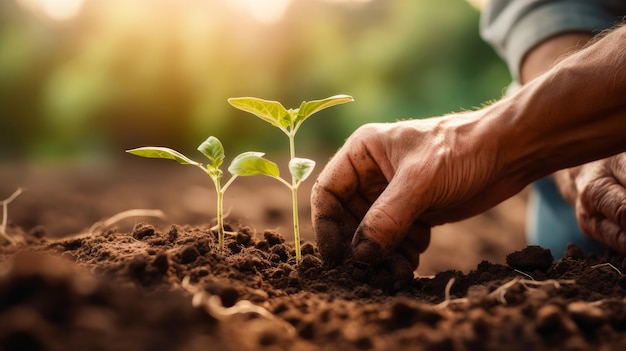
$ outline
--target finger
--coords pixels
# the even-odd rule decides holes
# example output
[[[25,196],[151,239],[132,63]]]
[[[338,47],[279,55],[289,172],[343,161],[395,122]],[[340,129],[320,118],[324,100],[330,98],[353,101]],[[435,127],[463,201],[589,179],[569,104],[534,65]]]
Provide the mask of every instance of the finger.
[[[383,190],[388,182],[379,167],[379,162],[385,164],[384,168],[389,169],[388,162],[378,161],[373,154],[381,158],[380,143],[371,139],[375,138],[374,128],[362,128],[352,135],[350,140],[330,161],[318,177],[311,194],[312,220],[317,243],[323,258],[333,264],[341,260],[346,252],[350,253],[349,244],[354,234],[358,224],[368,210],[372,202]],[[372,152],[368,148],[377,149]]]
[[[605,217],[600,211],[594,211],[595,207],[588,207],[583,205],[584,199],[582,197],[577,200],[576,215],[581,230],[588,236],[603,243],[612,249],[622,253],[626,253],[626,234],[624,228],[609,218]]]
[[[615,196],[620,200],[614,212],[616,217],[611,218],[621,227],[622,231],[626,231],[626,153],[622,153],[617,155],[609,160],[609,168],[616,181],[614,185],[615,191],[619,193]]]
[[[403,255],[396,253],[389,255],[389,264],[391,272],[392,277],[394,281],[394,288],[401,288],[408,282],[412,280],[414,276],[413,274],[414,268],[413,270],[412,265]]]
[[[371,203],[357,191],[360,179],[354,164],[347,153],[341,151],[329,162],[320,174],[311,192],[311,218],[317,244],[321,254],[327,264],[334,266],[342,260],[346,252],[350,252],[349,244],[360,220],[366,212]],[[366,167],[372,166],[366,163]]]
[[[397,177],[393,178],[389,185],[368,211],[358,227],[352,242],[352,248],[355,260],[366,262],[375,262],[389,255],[402,241],[415,220],[419,211],[418,201],[421,197],[417,191],[416,181],[408,179],[399,172]]]
[[[597,227],[599,228],[597,241],[598,240],[604,243],[609,247],[614,250],[623,254],[626,254],[626,234],[624,230],[619,226],[609,219],[604,218],[598,221]]]
[[[626,187],[626,153],[622,153],[608,159],[608,167],[612,175],[614,176],[618,183],[625,187]]]
[[[421,252],[409,243],[402,242],[397,249],[398,252],[409,261],[413,270],[417,269],[419,265]]]
[[[328,188],[317,185],[313,188],[311,197],[312,211],[311,209],[312,224],[315,235],[316,243],[322,257],[328,265],[334,266],[340,262],[345,254],[349,249],[349,242],[358,222],[351,214],[346,213],[344,205],[336,195]]]
[[[413,224],[413,225],[397,249],[411,264],[413,269],[414,270],[418,268],[421,254],[426,250],[430,242],[430,226],[419,222]]]
[[[626,229],[626,189],[623,184],[618,183],[617,179],[612,177],[606,177],[591,183],[582,193],[580,198],[582,207],[589,212],[588,217],[598,217],[607,219],[623,229]],[[599,225],[594,228],[600,230]]]
[[[588,217],[582,214],[580,218],[581,228],[585,234],[592,238],[601,242],[611,249],[621,253],[626,253],[626,235],[625,231],[609,219],[600,216]]]
[[[327,164],[318,177],[312,189],[311,196],[311,212],[312,224],[315,235],[316,242],[322,256],[330,265],[334,265],[341,260],[343,253],[347,248],[345,242],[351,240],[343,235],[346,224],[343,202],[349,195],[355,191],[355,172],[344,162],[339,162],[342,157],[339,153]]]

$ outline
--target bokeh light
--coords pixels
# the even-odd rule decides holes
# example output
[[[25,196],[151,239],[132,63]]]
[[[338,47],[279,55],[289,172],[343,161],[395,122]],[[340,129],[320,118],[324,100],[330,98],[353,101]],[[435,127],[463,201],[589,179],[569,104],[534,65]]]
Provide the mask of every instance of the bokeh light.
[[[19,3],[25,8],[40,14],[45,15],[54,20],[62,21],[69,20],[78,15],[84,0],[18,0]]]
[[[279,21],[283,16],[291,0],[266,0],[262,1],[254,0],[225,0],[230,4],[242,10],[249,12],[254,19],[264,23],[270,24]]]

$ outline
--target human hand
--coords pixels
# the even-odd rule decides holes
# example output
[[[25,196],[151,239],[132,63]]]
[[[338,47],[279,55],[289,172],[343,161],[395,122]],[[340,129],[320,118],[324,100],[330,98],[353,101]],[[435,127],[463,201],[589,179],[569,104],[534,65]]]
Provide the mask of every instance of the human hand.
[[[581,230],[588,236],[605,244],[611,248],[621,253],[626,253],[626,152],[614,156],[556,172],[554,178],[566,200],[574,206],[577,219]]]
[[[312,219],[318,247],[324,259],[332,266],[351,256],[359,262],[374,263],[394,253],[404,256],[414,268],[419,264],[419,256],[429,245],[431,226],[468,218],[489,208],[520,191],[525,184],[515,177],[505,177],[505,167],[499,163],[503,158],[496,138],[484,138],[485,131],[481,129],[479,110],[474,112],[422,120],[414,120],[383,124],[369,124],[361,127],[349,137],[345,144],[329,162],[319,176],[312,190]]]

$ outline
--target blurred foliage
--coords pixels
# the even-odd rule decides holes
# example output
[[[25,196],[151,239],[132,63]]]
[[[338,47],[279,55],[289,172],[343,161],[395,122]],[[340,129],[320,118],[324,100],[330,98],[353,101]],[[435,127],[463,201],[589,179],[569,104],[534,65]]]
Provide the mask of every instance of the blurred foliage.
[[[302,100],[319,99],[342,93],[352,95],[356,102],[321,112],[305,124],[300,133],[297,147],[298,153],[337,148],[349,134],[361,124],[432,116],[476,107],[489,100],[499,98],[510,78],[504,65],[478,35],[478,11],[463,0],[355,1],[291,0],[283,17],[275,23],[263,23],[229,1],[183,0],[85,0],[76,17],[60,21],[21,5],[20,0],[2,0],[0,9],[0,158],[44,158],[74,155],[124,155],[123,149],[147,145],[171,147],[190,154],[210,134],[224,141],[228,157],[247,150],[270,151],[278,147],[287,151],[287,138],[269,125],[228,105],[227,97],[251,96],[280,101],[287,107],[298,107]]]

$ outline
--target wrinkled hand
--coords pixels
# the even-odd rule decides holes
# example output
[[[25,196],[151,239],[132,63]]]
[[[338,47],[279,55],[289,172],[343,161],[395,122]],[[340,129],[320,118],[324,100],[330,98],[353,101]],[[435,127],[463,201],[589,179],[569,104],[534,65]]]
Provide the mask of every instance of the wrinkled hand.
[[[574,206],[577,219],[582,231],[588,236],[605,244],[611,248],[622,253],[626,253],[626,152],[618,155],[560,171],[555,173],[555,179],[564,197]]]
[[[503,176],[503,166],[498,164],[500,148],[492,138],[477,140],[478,120],[476,112],[422,120],[415,120],[384,124],[370,124],[363,126],[353,133],[320,174],[312,192],[312,219],[318,247],[327,264],[333,265],[352,255],[355,260],[367,263],[374,263],[392,254],[399,254],[408,260],[414,269],[419,264],[419,256],[429,245],[431,226],[463,219],[479,213],[520,191],[525,186],[513,177]]]

